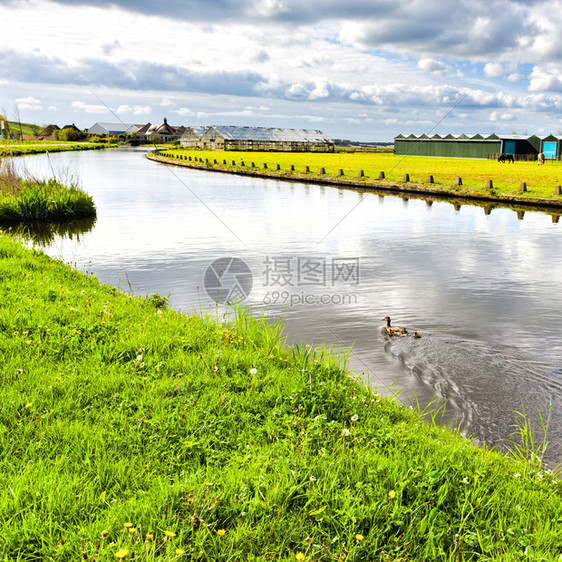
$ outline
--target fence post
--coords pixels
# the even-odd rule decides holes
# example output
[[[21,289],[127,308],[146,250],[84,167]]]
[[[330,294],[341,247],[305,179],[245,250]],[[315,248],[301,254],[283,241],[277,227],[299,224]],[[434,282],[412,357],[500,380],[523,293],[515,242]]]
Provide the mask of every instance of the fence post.
[[[435,183],[434,181],[434,177],[433,175],[429,175],[427,179],[426,183],[430,184],[434,184]]]
[[[462,186],[462,179],[461,177],[457,177],[455,181],[455,186]]]
[[[364,172],[363,170],[359,170],[358,177],[359,178],[365,177],[364,176]]]
[[[410,182],[410,177],[408,173],[405,173],[403,177],[403,182],[407,183]]]
[[[526,182],[521,182],[519,190],[521,192],[526,192],[527,190],[527,186]]]

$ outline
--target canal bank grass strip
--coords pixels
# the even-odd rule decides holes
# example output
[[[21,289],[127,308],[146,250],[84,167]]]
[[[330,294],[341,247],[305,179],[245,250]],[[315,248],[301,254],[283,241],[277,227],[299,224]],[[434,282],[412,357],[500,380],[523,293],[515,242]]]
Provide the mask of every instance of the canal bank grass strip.
[[[185,315],[166,308],[167,299],[157,294],[144,298],[122,293],[8,237],[0,236],[0,521],[0,560],[347,560],[557,560],[562,551],[562,487],[550,473],[533,464],[483,450],[450,431],[423,421],[411,410],[366,388],[363,383],[340,367],[341,358],[306,347],[287,349],[281,337],[281,327],[238,310],[232,323],[202,315]]]
[[[108,144],[87,142],[55,141],[25,141],[19,142],[10,140],[9,142],[0,142],[0,157],[29,155],[36,154],[74,151],[91,150],[98,150],[108,148],[114,148],[118,146],[117,144]]]
[[[96,212],[93,198],[80,189],[74,179],[69,185],[64,185],[61,180],[51,179],[44,181],[30,176],[22,177],[17,174],[12,162],[8,160],[0,160],[0,224],[10,224],[38,222],[53,222],[96,217]]]
[[[368,188],[379,187],[406,193],[446,194],[451,197],[470,198],[502,202],[542,203],[562,208],[562,197],[554,195],[556,187],[562,184],[562,162],[550,162],[540,167],[534,162],[518,162],[514,164],[505,164],[492,160],[415,157],[406,157],[385,153],[286,153],[230,152],[180,149],[168,149],[148,157],[176,164],[255,175],[266,175],[278,178],[330,183]],[[526,183],[527,192],[520,192],[521,183]],[[462,177],[462,185],[456,185],[458,177]],[[492,179],[492,189],[485,188]],[[403,182],[407,173],[410,182]],[[427,182],[431,175],[434,183]],[[378,179],[383,171],[384,178]],[[325,174],[319,174],[323,167]]]

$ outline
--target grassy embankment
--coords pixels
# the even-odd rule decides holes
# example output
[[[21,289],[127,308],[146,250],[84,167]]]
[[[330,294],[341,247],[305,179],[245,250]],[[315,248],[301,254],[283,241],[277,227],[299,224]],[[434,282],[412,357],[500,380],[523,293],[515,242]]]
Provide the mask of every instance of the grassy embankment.
[[[450,431],[420,420],[420,416],[391,400],[379,396],[342,370],[338,359],[327,353],[285,348],[277,327],[239,312],[234,324],[166,310],[163,297],[133,298],[0,235],[0,482],[0,560],[340,560],[559,560],[562,553],[562,485],[535,463],[512,460],[498,453],[482,450]]]
[[[41,180],[31,177],[22,178],[16,173],[12,164],[7,161],[0,161],[0,224],[6,225],[11,224],[37,222],[57,222],[92,217],[96,215],[95,207],[92,197],[81,190],[75,182],[67,186],[57,179]]]
[[[215,158],[218,163],[212,167],[228,169],[241,169],[241,160],[245,165],[243,169],[249,169],[251,162],[255,164],[257,172],[281,174],[289,178],[313,177],[319,175],[321,166],[325,168],[326,177],[344,180],[362,181],[366,184],[375,183],[380,186],[403,183],[404,174],[409,173],[411,184],[419,184],[426,187],[446,187],[460,194],[514,196],[530,199],[536,198],[557,199],[562,202],[562,197],[553,197],[555,187],[562,184],[562,162],[549,162],[539,167],[536,162],[518,162],[514,164],[502,164],[494,160],[417,157],[407,157],[386,153],[279,153],[257,152],[225,152],[178,149],[166,150],[169,154],[195,158],[208,159],[211,164]],[[527,191],[523,193],[519,191],[522,181],[527,183]],[[457,176],[462,178],[462,186],[454,187]],[[493,190],[486,189],[486,182],[491,179],[493,183]],[[431,174],[437,186],[426,183]],[[385,173],[385,180],[377,180],[381,171]],[[357,178],[361,169],[366,177]],[[340,168],[345,172],[343,177],[338,176]],[[305,174],[305,166],[309,166],[310,172]],[[295,172],[290,171],[291,164],[295,166]],[[282,170],[275,171],[277,163]],[[268,170],[262,169],[265,162]],[[227,162],[226,166],[222,164],[223,160]]]
[[[83,141],[79,142],[73,141],[39,141],[31,140],[19,141],[9,140],[11,141],[0,140],[0,157],[5,156],[19,156],[33,154],[39,154],[47,152],[62,152],[71,151],[94,150],[115,147],[117,144],[105,144]]]

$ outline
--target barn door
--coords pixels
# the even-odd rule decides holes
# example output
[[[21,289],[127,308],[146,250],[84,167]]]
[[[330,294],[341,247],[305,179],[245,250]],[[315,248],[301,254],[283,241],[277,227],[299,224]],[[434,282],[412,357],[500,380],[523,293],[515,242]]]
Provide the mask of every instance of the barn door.
[[[515,141],[505,141],[504,148],[504,153],[509,154],[515,154]]]
[[[546,160],[547,159],[555,159],[556,157],[556,153],[557,143],[555,142],[544,142],[543,145],[543,152]]]

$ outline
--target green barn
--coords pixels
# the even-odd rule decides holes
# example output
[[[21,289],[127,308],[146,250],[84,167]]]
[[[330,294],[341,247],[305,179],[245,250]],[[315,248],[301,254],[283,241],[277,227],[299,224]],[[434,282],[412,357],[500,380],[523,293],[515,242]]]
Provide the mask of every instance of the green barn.
[[[478,134],[469,135],[465,134],[455,135],[451,134],[445,135],[417,135],[411,134],[407,136],[399,134],[394,140],[394,150],[397,155],[472,158],[496,159],[501,153],[514,155],[516,160],[535,160],[542,147],[542,142],[540,138],[534,135],[500,135],[492,134],[485,136]]]

